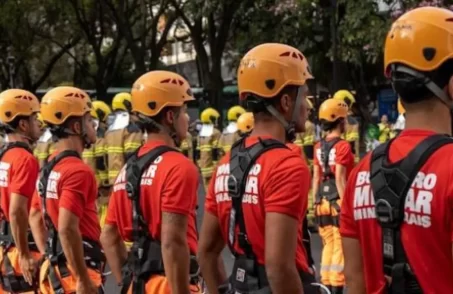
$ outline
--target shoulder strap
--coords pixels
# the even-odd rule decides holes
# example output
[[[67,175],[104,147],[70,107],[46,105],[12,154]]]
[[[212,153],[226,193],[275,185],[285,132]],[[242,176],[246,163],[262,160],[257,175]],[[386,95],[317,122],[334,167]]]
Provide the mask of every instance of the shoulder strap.
[[[17,148],[22,148],[32,154],[32,151],[28,144],[21,142],[16,141],[16,142],[7,143],[0,148],[0,161],[6,153],[6,152],[12,149]]]
[[[128,197],[132,200],[133,218],[133,234],[134,242],[148,232],[146,229],[146,223],[142,214],[140,204],[140,189],[142,176],[147,167],[160,156],[165,153],[170,151],[179,152],[179,151],[171,147],[163,145],[153,149],[149,152],[142,156],[138,156],[138,150],[131,155],[128,160],[126,166],[126,190]]]
[[[254,254],[250,244],[248,241],[242,209],[242,202],[249,172],[259,157],[264,153],[270,150],[278,148],[288,148],[286,145],[279,141],[272,139],[264,139],[259,138],[259,142],[250,147],[246,148],[245,146],[246,136],[234,144],[231,150],[230,161],[230,174],[228,180],[228,190],[232,203],[232,208],[230,213],[229,228],[229,238],[228,242],[231,252],[236,255],[234,248],[235,236],[235,232],[237,225],[239,228],[238,241],[239,246],[243,249],[246,255],[250,258],[254,258]]]
[[[391,164],[388,161],[387,155],[393,139],[389,142],[379,146],[373,151],[371,159],[370,178],[371,185],[375,200],[375,209],[376,217],[382,229],[383,239],[382,237],[384,272],[385,274],[392,277],[392,289],[393,293],[404,293],[404,290],[408,283],[412,283],[418,286],[415,276],[412,273],[412,280],[406,280],[408,272],[411,273],[402,242],[400,228],[404,220],[404,210],[406,198],[409,190],[415,178],[420,170],[433,153],[446,144],[453,144],[453,138],[445,135],[432,135],[421,142],[401,161]]]
[[[329,163],[330,152],[335,145],[340,141],[343,140],[339,137],[338,137],[328,141],[324,139],[322,139],[320,145],[321,153],[321,157],[324,170],[324,177],[330,177],[332,176],[332,172]]]
[[[46,205],[46,201],[48,181],[50,175],[55,166],[63,159],[67,157],[75,157],[80,158],[80,155],[76,151],[70,150],[66,150],[58,154],[44,165],[41,170],[41,175],[39,179],[38,188],[38,192],[41,198],[43,217],[44,215],[44,222],[49,233],[49,239],[50,241],[47,246],[50,253],[56,256],[57,252],[57,241],[58,241],[56,229],[47,213]]]

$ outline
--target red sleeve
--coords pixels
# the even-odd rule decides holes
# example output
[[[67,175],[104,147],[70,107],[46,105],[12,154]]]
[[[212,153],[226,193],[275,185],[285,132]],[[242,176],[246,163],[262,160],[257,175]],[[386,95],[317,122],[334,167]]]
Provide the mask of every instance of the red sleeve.
[[[217,207],[216,195],[215,190],[215,184],[216,180],[217,168],[216,169],[212,176],[210,180],[208,189],[207,193],[205,197],[205,210],[210,213],[216,216],[218,216]]]
[[[199,174],[194,164],[189,160],[185,160],[171,168],[165,180],[165,189],[162,196],[162,211],[165,212],[175,213],[189,215],[195,211],[197,203],[197,194],[199,179]]]
[[[10,192],[13,193],[19,194],[28,198],[31,199],[36,187],[36,183],[39,171],[39,165],[36,159],[30,154],[30,155],[15,161],[14,169],[12,173],[12,177],[10,181]]]
[[[41,200],[39,195],[36,190],[35,190],[32,197],[31,207],[38,210],[41,210]]]
[[[355,168],[352,173],[347,182],[344,196],[341,208],[340,223],[341,223],[340,228],[340,234],[345,237],[354,238],[358,238],[358,231],[354,217],[354,210],[353,206],[355,189],[357,176],[357,168]]]
[[[353,158],[353,155],[351,147],[348,141],[340,141],[335,147],[335,163],[338,164],[345,166],[348,166],[351,161],[351,158]]]
[[[86,169],[82,168],[83,169],[72,170],[64,175],[64,178],[59,182],[61,192],[59,200],[59,207],[65,208],[75,214],[78,218],[82,217],[88,199],[92,190],[92,185],[95,185],[97,187],[94,176],[91,170],[86,170],[89,168],[87,165]]]
[[[285,214],[300,220],[304,217],[306,212],[308,199],[308,194],[310,186],[310,173],[307,166],[301,157],[296,157],[294,153],[278,161],[272,166],[271,170],[267,171],[268,178],[263,187],[265,198],[265,212],[275,212]]]
[[[110,196],[108,206],[105,220],[105,224],[116,225],[117,225],[116,208],[117,205],[116,204],[117,200],[116,199],[121,196],[117,194],[119,192],[113,192]]]

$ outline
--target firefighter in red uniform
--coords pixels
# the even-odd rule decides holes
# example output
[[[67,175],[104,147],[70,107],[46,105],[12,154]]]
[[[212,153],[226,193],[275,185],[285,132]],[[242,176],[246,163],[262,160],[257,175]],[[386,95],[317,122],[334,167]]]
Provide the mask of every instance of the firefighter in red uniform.
[[[453,117],[453,12],[444,8],[423,7],[406,12],[392,26],[386,40],[384,54],[385,75],[389,78],[406,111],[406,127],[395,139],[379,146],[366,156],[352,172],[347,184],[341,212],[341,231],[345,261],[345,275],[349,293],[453,293],[453,225],[453,180],[453,141],[451,137]]]
[[[198,183],[199,179],[197,168],[191,160],[178,151],[178,147],[187,134],[189,123],[186,103],[194,99],[188,82],[178,74],[166,71],[152,71],[141,76],[132,86],[132,110],[137,116],[137,124],[148,133],[147,141],[127,162],[116,179],[110,199],[105,225],[101,239],[106,252],[107,259],[114,275],[118,282],[122,282],[123,293],[145,294],[190,293],[201,293],[198,283],[198,265],[195,258],[197,250],[196,211]],[[134,242],[128,256],[123,241]]]
[[[309,272],[308,258],[302,242],[302,229],[307,207],[310,176],[308,166],[301,156],[288,148],[284,143],[294,139],[296,132],[304,131],[305,121],[307,117],[307,104],[305,99],[308,90],[306,84],[307,80],[312,78],[307,61],[300,51],[290,46],[275,43],[259,45],[248,52],[242,60],[238,72],[238,83],[240,98],[247,103],[247,107],[254,115],[254,128],[249,136],[244,137],[235,143],[231,150],[219,163],[211,180],[206,198],[205,211],[200,237],[199,260],[202,272],[210,293],[217,293],[217,287],[223,282],[218,269],[218,257],[226,243],[235,257],[232,275],[229,282],[232,291],[243,293],[258,291],[262,293],[312,293],[317,290],[311,284],[315,279]]]
[[[100,230],[100,224],[97,216],[96,203],[98,193],[97,184],[93,170],[81,160],[82,151],[96,141],[96,134],[94,122],[90,113],[91,109],[91,100],[85,92],[75,87],[56,87],[45,94],[41,103],[41,111],[43,118],[56,140],[56,149],[42,169],[38,185],[38,193],[35,193],[30,214],[30,226],[36,241],[40,248],[45,247],[45,259],[40,269],[40,290],[42,294],[65,293],[86,293],[90,294],[103,293],[103,279],[102,272],[105,261],[105,257],[99,244]]]
[[[37,118],[40,107],[38,99],[30,92],[18,89],[11,89],[0,93],[0,114],[1,128],[8,136],[8,142],[0,150],[0,201],[0,245],[1,285],[4,293],[32,293],[37,290],[37,282],[34,278],[37,262],[40,257],[39,251],[33,241],[28,224],[28,215],[34,190],[35,190],[39,169],[38,161],[33,155],[31,149],[32,144],[38,140],[40,136],[39,122]]]
[[[321,283],[330,289],[333,294],[343,293],[344,282],[343,267],[344,267],[343,256],[341,245],[341,237],[339,231],[339,216],[341,204],[348,176],[354,166],[354,155],[349,142],[340,138],[345,133],[348,108],[347,104],[342,101],[333,99],[327,99],[321,105],[319,109],[319,120],[325,134],[321,141],[316,144],[314,149],[313,194],[315,198],[315,219],[318,225],[320,237],[322,238],[323,246],[320,271],[321,275]]]

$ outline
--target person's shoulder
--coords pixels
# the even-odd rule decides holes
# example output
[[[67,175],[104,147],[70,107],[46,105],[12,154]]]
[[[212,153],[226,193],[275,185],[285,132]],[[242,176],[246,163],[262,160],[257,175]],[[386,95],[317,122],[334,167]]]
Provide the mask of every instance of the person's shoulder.
[[[172,151],[170,151],[163,154],[162,155],[162,161],[168,169],[173,169],[177,168],[178,171],[185,173],[198,173],[197,167],[195,165],[190,159],[180,152],[176,150]]]

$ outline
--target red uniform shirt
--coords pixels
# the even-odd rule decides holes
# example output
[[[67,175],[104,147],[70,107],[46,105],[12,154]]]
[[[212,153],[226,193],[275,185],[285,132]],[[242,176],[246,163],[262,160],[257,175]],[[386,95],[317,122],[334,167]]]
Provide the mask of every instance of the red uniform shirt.
[[[18,147],[8,150],[3,156],[0,163],[0,206],[3,214],[3,218],[9,221],[9,215],[10,197],[12,193],[19,194],[28,198],[28,210],[31,206],[31,200],[34,192],[39,171],[39,164],[35,157],[29,152],[23,148]]]
[[[265,241],[264,237],[265,227],[265,213],[272,212],[281,213],[293,217],[300,222],[296,255],[296,265],[299,270],[307,271],[307,256],[302,240],[302,224],[306,213],[308,200],[308,193],[310,185],[310,175],[308,167],[300,155],[289,149],[276,148],[266,152],[259,157],[249,174],[242,206],[245,223],[248,237],[259,264],[264,265],[264,251]],[[229,174],[229,167],[230,153],[227,153],[220,161],[210,183],[205,205],[206,211],[217,217],[221,226],[223,238],[227,242],[228,236],[230,213],[232,203],[228,193],[227,181]],[[247,137],[246,142],[247,148],[258,142],[258,137]],[[240,253],[244,253],[235,241],[235,250]]]
[[[405,205],[405,220],[401,228],[402,240],[409,263],[417,278],[424,293],[453,293],[453,269],[452,252],[453,230],[453,186],[451,182],[453,175],[451,163],[453,159],[453,145],[448,145],[439,149],[432,155],[419,172],[408,193]],[[340,232],[343,237],[358,239],[361,246],[366,287],[366,292],[372,294],[385,293],[385,281],[383,272],[382,231],[375,217],[374,199],[369,181],[370,161],[371,157],[369,153],[352,172],[347,185],[341,211],[341,223]],[[391,145],[388,156],[391,163],[401,160],[422,140],[433,133],[428,131],[418,130],[405,130],[394,141]]]
[[[161,212],[175,213],[184,215],[188,217],[188,225],[187,238],[189,247],[192,254],[197,254],[197,239],[196,216],[197,195],[199,176],[196,166],[187,158],[182,154],[178,152],[167,152],[157,158],[154,162],[143,175],[141,185],[140,200],[142,212],[144,218],[148,224],[149,232],[154,239],[160,240],[161,234]],[[115,182],[112,194],[110,198],[106,219],[106,224],[116,225],[123,240],[132,241],[132,203],[125,190],[126,176],[125,167],[123,167]],[[146,142],[139,150],[139,157],[149,152],[153,149],[164,144],[163,142],[154,142]]]
[[[335,173],[337,163],[338,164],[345,166],[347,171],[346,178],[348,178],[350,173],[354,167],[354,155],[351,148],[350,144],[345,140],[339,140],[333,147],[330,151],[329,158],[329,165],[331,170],[334,175]],[[319,175],[321,179],[324,171],[324,164],[321,158],[321,142],[317,142],[314,148],[314,155],[313,164],[319,167]],[[326,140],[328,142],[334,138],[330,138]]]
[[[79,228],[82,236],[93,241],[99,241],[100,233],[100,226],[97,214],[96,201],[98,193],[96,181],[94,173],[90,167],[79,158],[73,157],[66,157],[57,164],[52,171],[48,179],[46,198],[46,208],[53,224],[58,230],[58,223],[59,209],[64,208],[70,211],[79,218]],[[41,209],[41,200],[39,195],[35,192],[32,205],[35,209]],[[56,151],[49,159],[51,160],[57,153]]]

